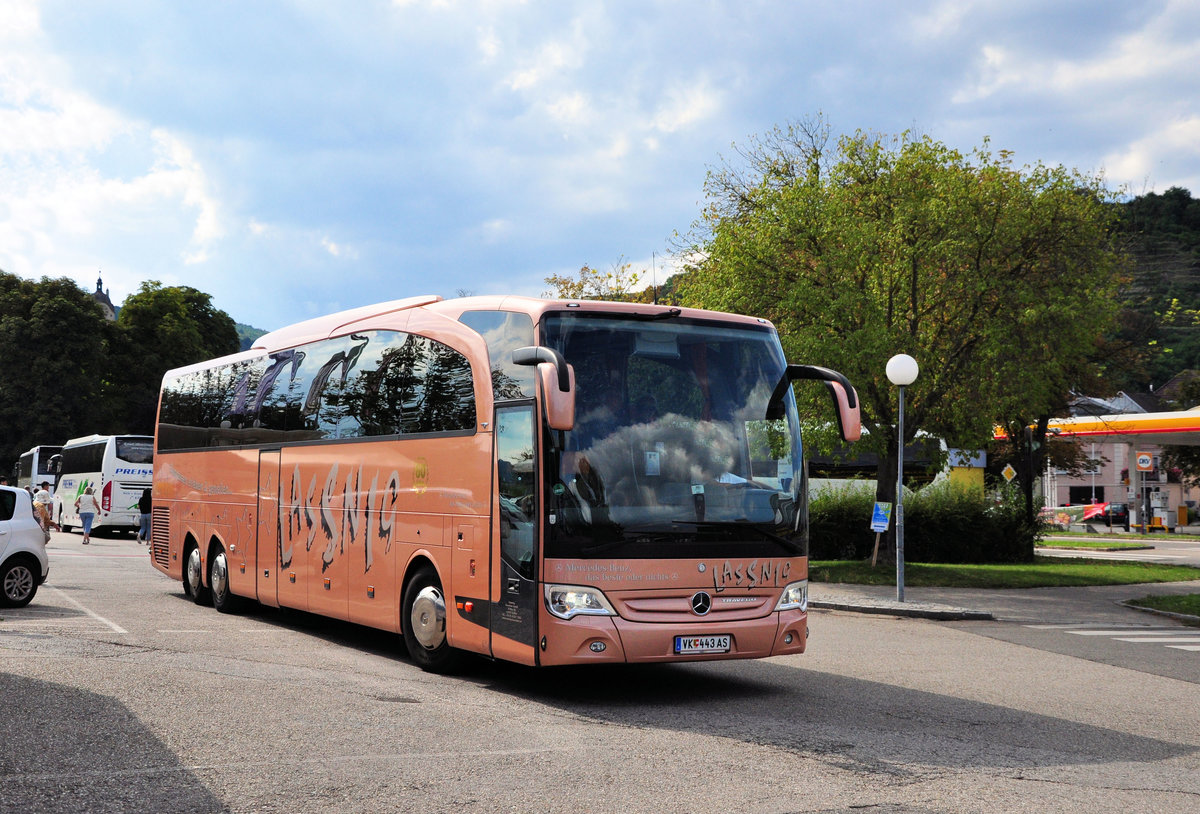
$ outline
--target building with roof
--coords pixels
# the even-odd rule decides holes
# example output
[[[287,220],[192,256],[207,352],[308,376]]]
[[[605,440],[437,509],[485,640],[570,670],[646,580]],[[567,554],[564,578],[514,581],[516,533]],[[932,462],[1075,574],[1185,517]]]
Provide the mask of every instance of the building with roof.
[[[116,309],[110,298],[109,291],[103,288],[102,277],[98,277],[96,289],[92,296],[101,307],[104,312],[106,318],[111,321],[115,320],[116,316]]]

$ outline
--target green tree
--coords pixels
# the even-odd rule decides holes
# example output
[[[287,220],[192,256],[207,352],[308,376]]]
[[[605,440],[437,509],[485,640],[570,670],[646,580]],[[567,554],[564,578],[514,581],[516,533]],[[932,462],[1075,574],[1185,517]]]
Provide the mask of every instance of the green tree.
[[[711,171],[706,182],[707,205],[693,233],[679,242],[685,256],[699,258],[677,288],[683,303],[762,316],[775,322],[790,359],[841,369],[856,386],[863,404],[866,447],[880,454],[878,500],[895,501],[897,394],[883,373],[888,358],[904,351],[918,360],[922,374],[906,393],[905,444],[925,430],[955,447],[980,448],[992,437],[993,427],[1016,415],[1047,415],[1063,402],[1073,382],[1092,373],[1090,361],[1101,336],[1111,326],[1120,257],[1108,235],[1114,211],[1103,204],[1111,197],[1098,178],[1040,164],[1016,169],[1008,152],[991,153],[986,142],[967,156],[927,137],[856,134],[831,141],[828,125],[819,119],[774,130],[739,151],[740,161]],[[813,409],[824,409],[823,393],[799,393]]]
[[[653,296],[649,289],[642,292],[635,291],[638,283],[645,275],[644,271],[632,271],[632,263],[624,262],[622,257],[607,273],[597,270],[585,264],[576,276],[558,275],[550,275],[543,280],[551,287],[543,296],[565,299],[582,299],[620,301],[650,301],[647,297]]]
[[[114,333],[94,299],[67,278],[31,281],[0,271],[0,462],[6,475],[20,454],[36,444],[60,444],[72,437],[104,431],[112,415],[101,397],[105,376],[107,352]]]
[[[186,286],[163,287],[158,281],[147,281],[123,303],[117,320],[118,340],[113,350],[114,373],[108,382],[114,402],[118,403],[123,432],[153,433],[159,390],[163,374],[168,370],[239,351],[240,341],[235,324],[228,314],[212,305],[210,295]]]

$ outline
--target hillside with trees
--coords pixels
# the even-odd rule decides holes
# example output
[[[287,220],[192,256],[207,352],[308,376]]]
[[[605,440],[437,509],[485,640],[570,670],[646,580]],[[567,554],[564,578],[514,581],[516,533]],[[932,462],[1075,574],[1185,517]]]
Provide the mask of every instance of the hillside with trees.
[[[37,444],[60,444],[73,437],[97,433],[153,434],[159,384],[166,370],[238,351],[239,339],[233,320],[224,312],[213,307],[209,295],[189,287],[165,287],[149,281],[125,301],[115,322],[107,320],[96,300],[67,278],[31,281],[0,271],[0,471],[7,474],[20,453]]]

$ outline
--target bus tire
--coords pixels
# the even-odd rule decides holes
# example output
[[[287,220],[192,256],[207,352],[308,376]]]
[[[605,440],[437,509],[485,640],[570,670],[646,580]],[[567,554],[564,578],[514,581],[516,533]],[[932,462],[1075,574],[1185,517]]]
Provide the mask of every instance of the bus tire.
[[[191,598],[197,604],[204,604],[209,599],[209,589],[202,583],[202,562],[198,547],[193,544],[188,548],[185,558],[183,581],[185,594]]]
[[[218,548],[210,560],[209,584],[212,603],[218,612],[225,613],[235,613],[240,607],[240,598],[231,592],[229,582],[229,573],[227,557],[223,548]]]
[[[404,640],[412,660],[423,670],[434,673],[447,673],[457,669],[463,655],[449,645],[446,638],[446,605],[440,582],[434,569],[429,565],[424,565],[415,572],[404,588],[402,604],[402,629]]]

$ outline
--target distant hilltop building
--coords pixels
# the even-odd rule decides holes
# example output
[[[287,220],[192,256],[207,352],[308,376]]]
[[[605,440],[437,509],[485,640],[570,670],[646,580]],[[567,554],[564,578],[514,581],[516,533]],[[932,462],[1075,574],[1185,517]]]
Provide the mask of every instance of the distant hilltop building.
[[[96,290],[93,294],[95,301],[99,303],[107,319],[114,322],[116,316],[116,311],[114,306],[110,299],[109,292],[103,289],[102,278],[98,276]]]

